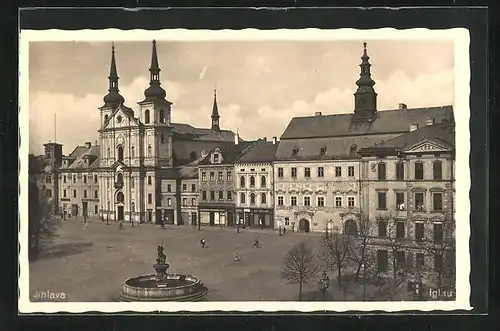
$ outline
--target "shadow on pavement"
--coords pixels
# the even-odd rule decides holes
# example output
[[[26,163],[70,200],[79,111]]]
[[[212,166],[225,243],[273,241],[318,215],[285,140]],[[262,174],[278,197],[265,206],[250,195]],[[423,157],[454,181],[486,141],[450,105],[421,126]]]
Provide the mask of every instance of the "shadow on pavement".
[[[42,251],[38,254],[38,260],[45,259],[52,259],[79,254],[87,250],[94,245],[93,243],[87,242],[81,243],[72,243],[58,244],[47,247]]]

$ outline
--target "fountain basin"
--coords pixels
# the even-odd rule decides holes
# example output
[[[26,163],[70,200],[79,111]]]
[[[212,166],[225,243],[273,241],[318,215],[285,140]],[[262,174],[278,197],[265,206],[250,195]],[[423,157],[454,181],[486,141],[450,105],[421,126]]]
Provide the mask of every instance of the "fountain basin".
[[[205,297],[208,291],[206,287],[201,282],[199,278],[193,276],[178,274],[171,274],[166,274],[166,280],[163,282],[162,287],[158,287],[156,275],[152,274],[127,279],[122,285],[122,291],[119,297],[119,301],[200,301]]]

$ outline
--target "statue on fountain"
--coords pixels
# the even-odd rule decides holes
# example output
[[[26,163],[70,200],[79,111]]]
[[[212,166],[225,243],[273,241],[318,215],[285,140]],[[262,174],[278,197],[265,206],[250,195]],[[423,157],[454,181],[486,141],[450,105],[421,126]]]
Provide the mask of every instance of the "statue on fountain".
[[[166,256],[164,253],[164,248],[162,243],[161,245],[157,246],[157,253],[156,264],[153,266],[156,271],[156,275],[157,285],[158,287],[162,287],[166,286],[167,278],[167,272],[166,272],[169,267],[169,265],[166,261]]]

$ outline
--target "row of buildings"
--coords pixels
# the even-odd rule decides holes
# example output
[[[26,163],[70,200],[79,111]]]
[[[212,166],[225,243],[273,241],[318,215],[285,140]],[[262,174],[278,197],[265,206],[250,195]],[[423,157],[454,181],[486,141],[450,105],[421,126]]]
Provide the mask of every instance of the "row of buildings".
[[[428,230],[440,232],[447,220],[454,220],[455,125],[452,106],[410,109],[403,102],[395,109],[381,111],[377,110],[377,99],[365,42],[354,101],[354,112],[327,116],[317,111],[312,116],[292,118],[280,139],[245,141],[232,131],[221,129],[216,94],[214,94],[210,128],[197,128],[187,124],[171,122],[172,102],[167,100],[165,91],[161,86],[156,44],[153,40],[149,85],[144,92],[145,97],[134,110],[126,106],[124,97],[119,93],[114,46],[112,51],[108,92],[100,109],[99,142],[77,146],[68,156],[62,155],[62,144],[46,143],[44,159],[47,163],[44,182],[56,212],[70,217],[83,215],[110,220],[159,223],[162,219],[171,224],[190,225],[234,226],[238,223],[269,228],[285,227],[298,231],[336,231],[353,234],[359,232],[359,225],[363,218],[374,220],[379,236],[383,237],[388,231],[388,222],[397,222],[398,236],[417,240]]]

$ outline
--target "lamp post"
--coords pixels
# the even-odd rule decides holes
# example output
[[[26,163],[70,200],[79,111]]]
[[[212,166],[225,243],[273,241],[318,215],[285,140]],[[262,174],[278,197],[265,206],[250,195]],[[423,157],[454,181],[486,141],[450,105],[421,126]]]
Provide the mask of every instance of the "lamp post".
[[[325,298],[326,292],[330,285],[330,279],[326,272],[327,271],[323,271],[320,279],[318,283],[319,289],[321,292],[323,296],[323,301]]]

